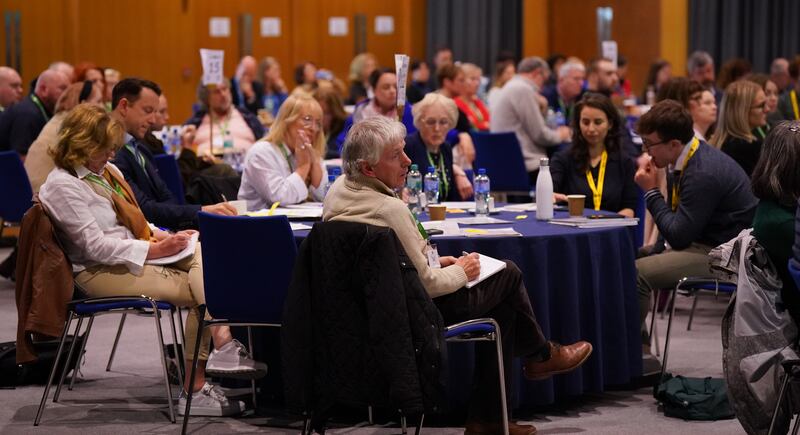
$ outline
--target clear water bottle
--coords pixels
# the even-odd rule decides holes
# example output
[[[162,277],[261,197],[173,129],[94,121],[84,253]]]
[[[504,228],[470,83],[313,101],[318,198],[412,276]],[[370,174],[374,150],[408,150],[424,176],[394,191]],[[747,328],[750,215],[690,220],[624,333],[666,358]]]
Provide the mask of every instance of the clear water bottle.
[[[336,175],[332,173],[328,175],[328,180],[325,187],[325,195],[326,197],[330,189],[334,183],[336,179]]]
[[[651,85],[647,87],[646,96],[645,94],[646,100],[646,104],[652,107],[656,102],[656,94],[654,86]]]
[[[489,208],[490,180],[486,173],[486,168],[480,168],[477,175],[474,180],[475,204],[476,216],[488,216],[490,211]]]
[[[181,137],[180,132],[178,127],[173,127],[172,132],[169,138],[169,143],[171,151],[171,154],[176,155],[180,154],[181,146]]]
[[[424,178],[424,188],[426,199],[426,204],[439,204],[439,177],[434,166],[428,166],[428,172]]]
[[[553,187],[552,178],[550,173],[549,162],[549,158],[540,158],[540,166],[536,184],[536,218],[539,220],[549,220],[553,218]]]
[[[337,178],[342,175],[342,171],[341,167],[334,167],[332,171],[333,175]]]
[[[550,129],[554,129],[557,128],[556,113],[557,112],[554,112],[552,108],[548,108],[547,111],[546,120],[546,124]]]
[[[557,127],[563,126],[567,125],[567,121],[564,115],[561,111],[557,111],[559,112],[555,112],[555,123]]]
[[[234,148],[234,143],[228,131],[223,131],[223,162],[230,166],[234,169],[238,171],[238,157],[236,152]]]
[[[418,169],[418,165],[412,164],[407,175],[406,185],[408,196],[408,207],[411,212],[417,214],[421,211],[420,198],[420,194],[422,191],[422,177]]]
[[[172,152],[169,141],[167,132],[163,131],[160,136],[165,153],[170,154],[172,154]]]

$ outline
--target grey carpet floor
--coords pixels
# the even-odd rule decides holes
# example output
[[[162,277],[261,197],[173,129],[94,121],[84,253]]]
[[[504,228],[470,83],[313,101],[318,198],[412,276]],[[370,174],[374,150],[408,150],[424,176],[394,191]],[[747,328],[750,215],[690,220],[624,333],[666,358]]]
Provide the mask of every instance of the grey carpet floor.
[[[97,318],[87,349],[86,363],[74,390],[62,392],[61,402],[54,404],[49,401],[40,427],[33,427],[32,422],[42,394],[42,386],[23,387],[12,390],[0,390],[0,434],[51,434],[179,433],[180,426],[169,423],[152,319],[131,317],[127,321],[112,372],[105,372],[105,366],[119,319],[118,315]],[[529,421],[537,427],[539,434],[571,434],[576,433],[599,434],[738,434],[744,432],[737,420],[710,422],[692,422],[666,417],[657,408],[648,388],[629,391],[618,391],[588,395],[550,407],[535,414]],[[692,331],[685,331],[692,300],[679,298],[669,365],[670,371],[687,376],[722,376],[720,322],[728,298],[704,297],[698,304]],[[239,418],[192,418],[188,431],[195,434],[245,433],[255,432],[281,434],[298,433],[299,429],[274,427],[285,423],[272,418],[246,416]],[[17,319],[13,283],[0,277],[0,342],[15,340]],[[329,432],[340,434],[393,434],[401,432],[396,425],[366,427],[362,424],[352,427],[334,429]],[[422,433],[437,434],[463,434],[462,428],[425,427]],[[657,322],[662,340],[666,330],[666,318]],[[0,261],[9,254],[10,249],[0,249]]]

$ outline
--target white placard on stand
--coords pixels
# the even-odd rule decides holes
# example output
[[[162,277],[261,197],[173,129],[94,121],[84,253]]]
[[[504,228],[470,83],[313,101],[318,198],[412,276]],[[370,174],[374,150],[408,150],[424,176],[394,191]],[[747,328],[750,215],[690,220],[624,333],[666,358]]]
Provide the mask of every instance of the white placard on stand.
[[[394,20],[393,16],[375,16],[375,33],[379,35],[390,35],[394,33]]]
[[[329,36],[346,36],[348,33],[348,17],[329,17]]]
[[[281,33],[281,21],[280,17],[262,17],[260,21],[260,33],[261,37],[280,37]]]
[[[210,17],[209,20],[209,35],[212,37],[229,37],[231,33],[231,26],[229,17]]]
[[[618,64],[618,49],[617,42],[612,40],[602,41],[602,57],[606,58],[612,61],[612,62],[616,67]]]
[[[201,60],[203,73],[202,82],[204,86],[211,84],[219,84],[223,82],[224,50],[200,49]]]
[[[409,56],[402,54],[395,54],[395,60],[397,83],[397,108],[406,105],[406,87],[409,64]]]

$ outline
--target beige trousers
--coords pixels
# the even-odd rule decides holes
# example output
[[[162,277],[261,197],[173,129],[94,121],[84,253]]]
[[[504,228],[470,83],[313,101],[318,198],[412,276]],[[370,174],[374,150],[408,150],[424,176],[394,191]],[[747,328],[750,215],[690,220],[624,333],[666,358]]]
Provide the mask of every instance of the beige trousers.
[[[185,339],[186,357],[190,359],[194,352],[198,322],[197,306],[205,303],[201,249],[199,242],[193,256],[167,266],[144,265],[142,274],[138,276],[131,274],[125,265],[110,266],[106,265],[93,266],[79,273],[75,279],[83,287],[90,297],[97,297],[143,295],[181,307],[189,307],[185,328]],[[205,328],[202,333],[199,360],[207,360],[211,337],[209,329]]]

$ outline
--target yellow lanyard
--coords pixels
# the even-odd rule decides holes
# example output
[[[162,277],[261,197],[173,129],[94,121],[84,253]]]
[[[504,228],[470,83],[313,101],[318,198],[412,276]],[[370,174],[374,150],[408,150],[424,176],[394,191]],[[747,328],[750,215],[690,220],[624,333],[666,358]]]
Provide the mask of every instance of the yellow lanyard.
[[[590,188],[593,194],[593,198],[594,210],[600,210],[605,175],[608,155],[606,150],[603,150],[601,157],[600,166],[597,185],[596,186],[590,169],[586,171],[586,177]]]
[[[676,211],[679,203],[679,192],[678,188],[681,179],[684,173],[689,161],[693,156],[697,150],[699,146],[699,140],[695,137],[691,142],[689,151],[684,161],[680,176],[680,178],[673,180],[672,193],[672,198],[671,203],[673,212]]]
[[[797,96],[796,90],[791,90],[790,93],[790,97],[794,114],[795,120],[800,120],[800,109],[798,109],[798,105]]]

